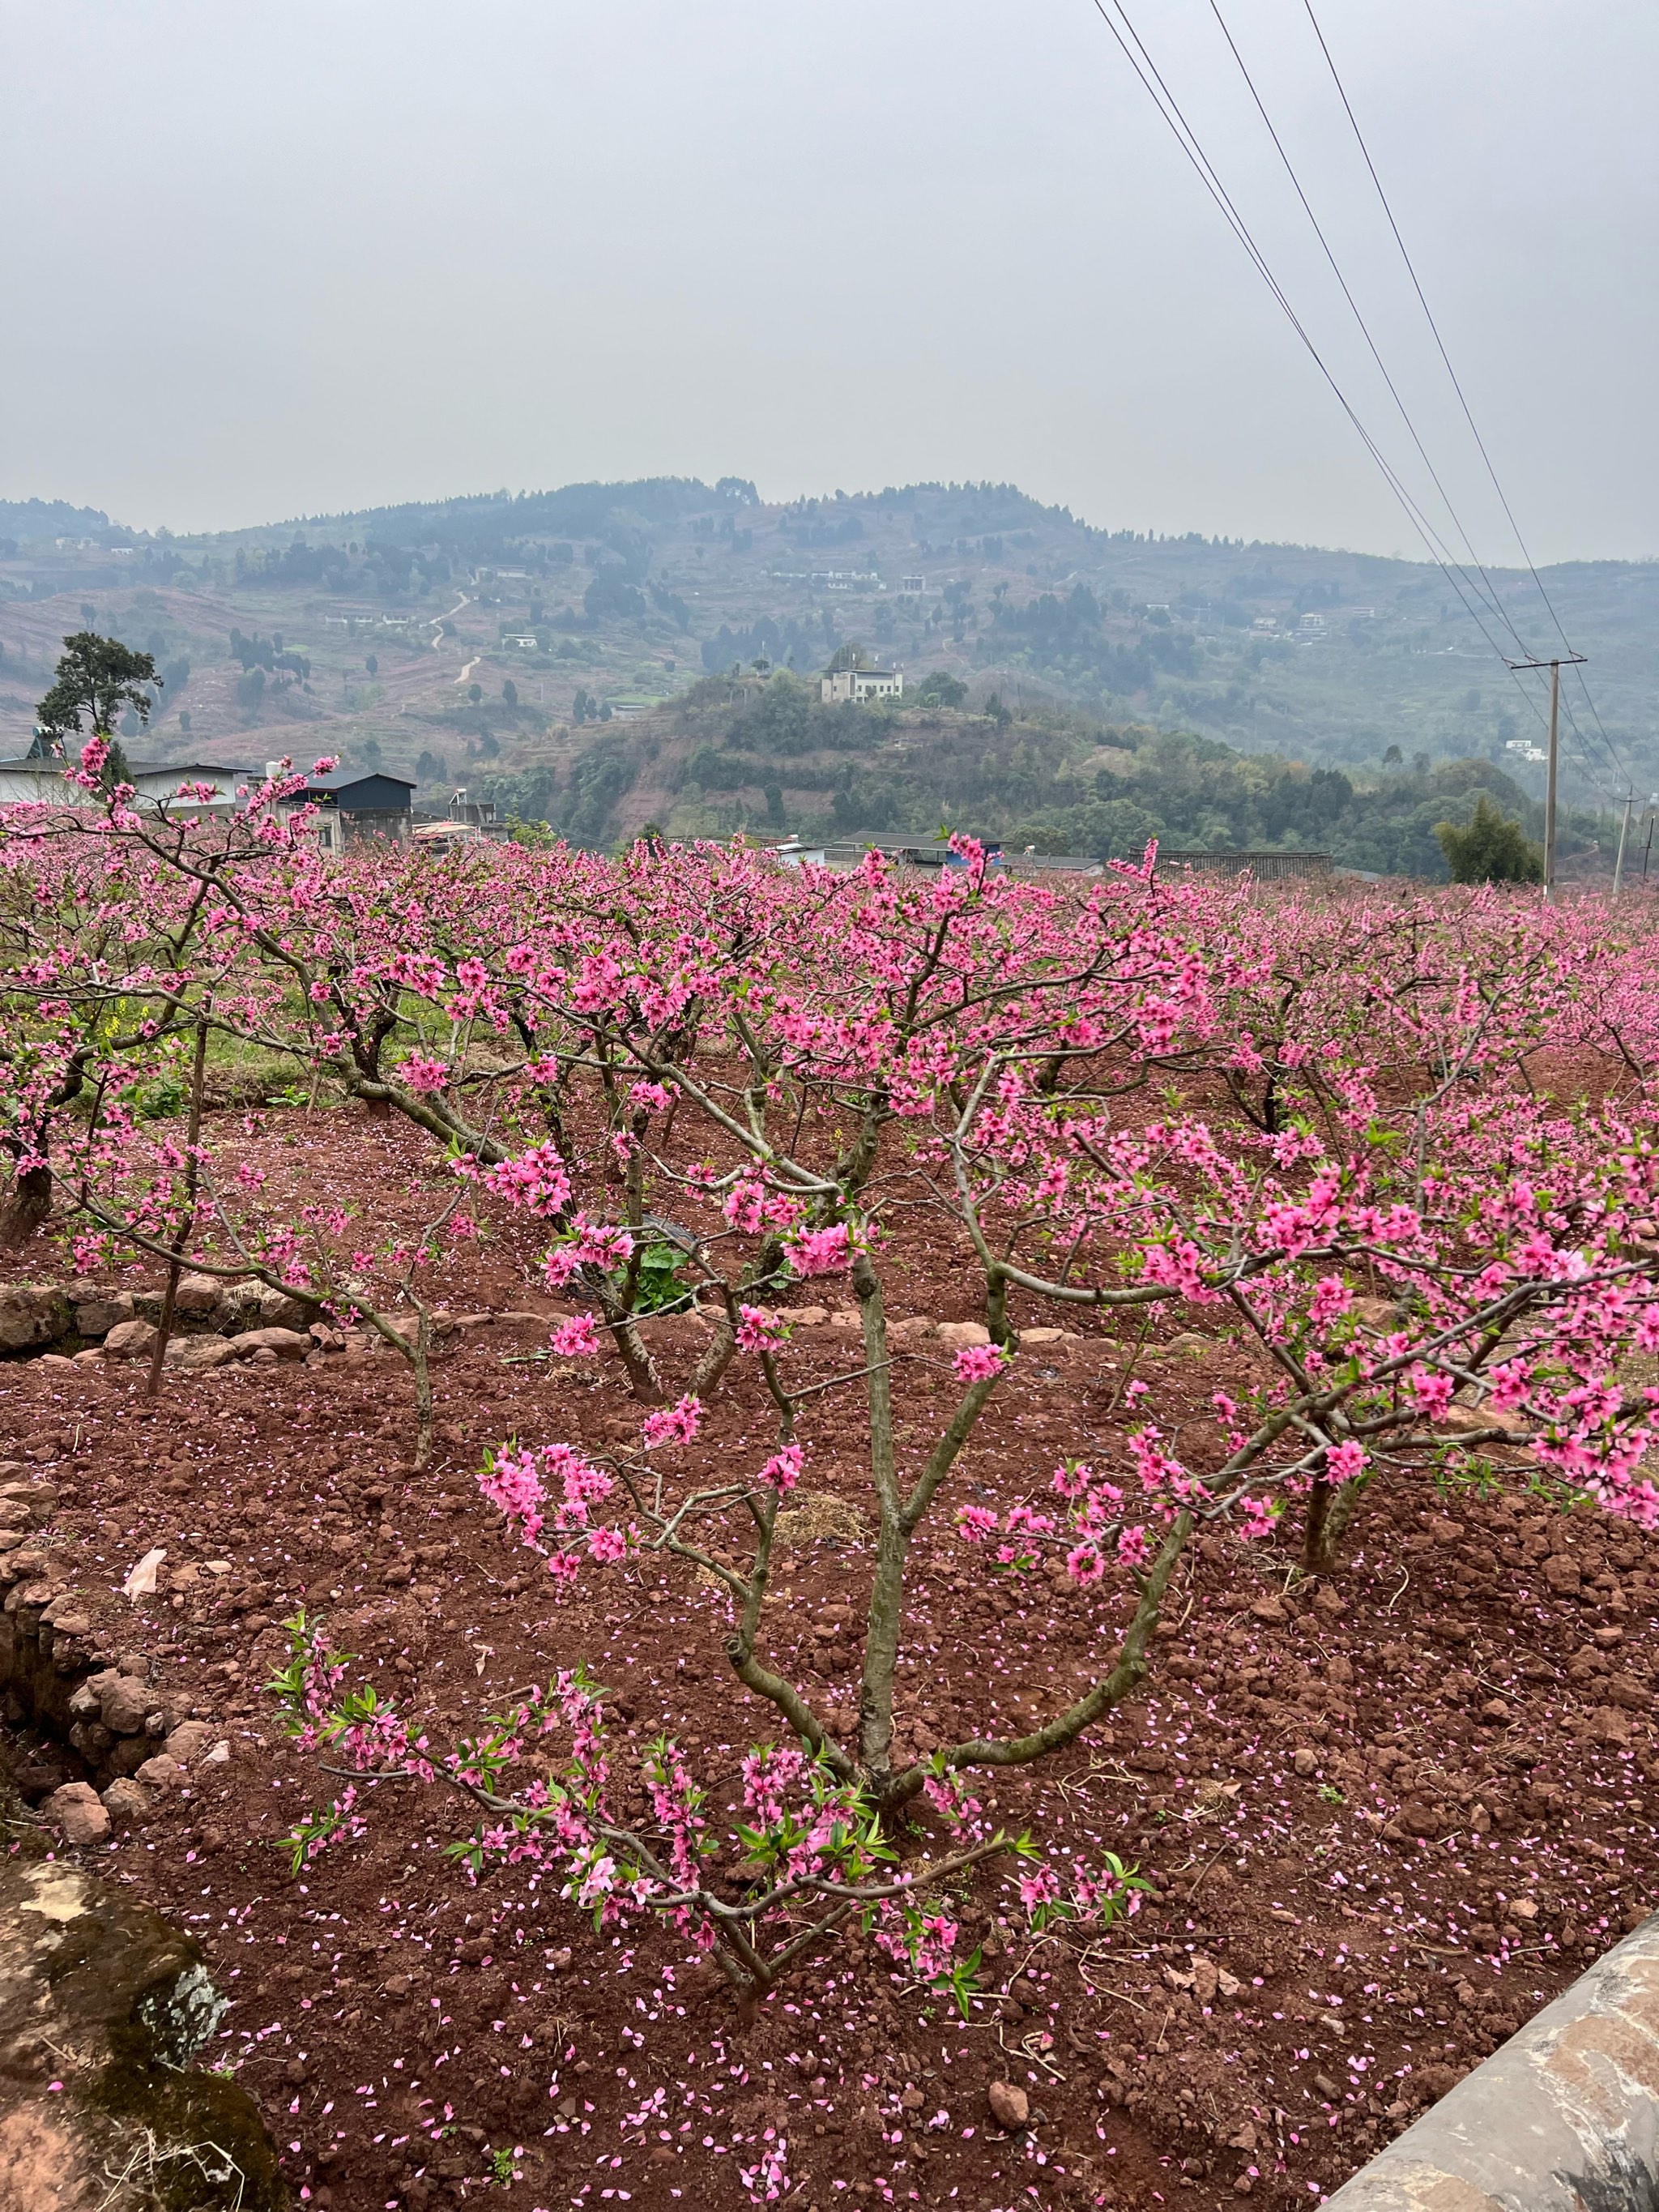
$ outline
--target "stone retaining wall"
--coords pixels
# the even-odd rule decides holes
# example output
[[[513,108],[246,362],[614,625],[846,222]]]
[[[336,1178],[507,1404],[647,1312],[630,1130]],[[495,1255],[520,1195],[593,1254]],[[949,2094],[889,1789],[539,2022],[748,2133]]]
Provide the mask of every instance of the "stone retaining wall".
[[[37,1531],[49,1522],[59,1495],[57,1485],[36,1479],[0,1481],[0,1709],[7,1721],[71,1754],[82,1779],[54,1792],[47,1809],[74,1842],[95,1843],[108,1830],[112,1817],[142,1818],[151,1790],[185,1786],[192,1767],[230,1755],[224,1732],[152,1686],[152,1662],[126,1639],[131,1632],[107,1619],[94,1623],[71,1593],[46,1578],[47,1554],[33,1550]]]
[[[0,1355],[64,1359],[143,1358],[152,1354],[164,1303],[161,1288],[137,1291],[81,1279],[65,1285],[17,1285],[0,1286]],[[178,1285],[167,1358],[176,1366],[209,1366],[268,1349],[274,1357],[300,1358],[320,1349],[342,1349],[344,1337],[317,1319],[318,1307],[258,1283],[186,1273]]]

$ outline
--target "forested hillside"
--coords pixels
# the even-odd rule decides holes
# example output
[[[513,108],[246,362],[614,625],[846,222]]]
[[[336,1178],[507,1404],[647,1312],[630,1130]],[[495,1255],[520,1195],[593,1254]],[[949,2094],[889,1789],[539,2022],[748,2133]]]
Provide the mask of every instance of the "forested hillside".
[[[456,499],[186,538],[124,529],[93,509],[22,501],[0,514],[0,750],[22,751],[64,635],[89,626],[154,654],[166,684],[144,750],[253,766],[289,751],[327,751],[416,780],[423,805],[488,786],[582,842],[603,846],[648,817],[711,831],[748,826],[874,831],[961,819],[1048,846],[1128,849],[1149,826],[1187,843],[1327,844],[1358,866],[1441,872],[1431,824],[1481,781],[1513,810],[1542,796],[1540,696],[1510,678],[1438,570],[1370,556],[1095,527],[1004,484],[933,484],[777,503],[736,477],[655,479]],[[1600,726],[1573,678],[1564,687],[1563,793],[1595,838],[1633,781],[1640,805],[1659,784],[1652,699],[1659,679],[1659,568],[1611,562],[1545,572],[1554,608],[1589,657]],[[823,714],[817,673],[854,646],[904,675],[903,713]],[[1553,633],[1532,579],[1502,574],[1494,586],[1521,636],[1542,646]]]
[[[1436,824],[1466,821],[1481,792],[1535,838],[1541,834],[1542,807],[1496,763],[1479,758],[1402,761],[1370,771],[1321,769],[1273,755],[1245,755],[1203,736],[1102,722],[1076,709],[1042,708],[1016,713],[994,693],[988,709],[823,706],[811,689],[782,671],[766,678],[706,678],[690,689],[676,714],[603,732],[562,772],[553,764],[476,780],[505,813],[549,824],[574,841],[603,847],[651,820],[678,838],[797,831],[817,839],[955,826],[1024,848],[1106,857],[1138,858],[1150,837],[1183,848],[1327,850],[1340,866],[1383,874],[1445,879]],[[1567,809],[1559,842],[1563,861],[1589,871],[1609,866],[1616,823],[1609,816]]]

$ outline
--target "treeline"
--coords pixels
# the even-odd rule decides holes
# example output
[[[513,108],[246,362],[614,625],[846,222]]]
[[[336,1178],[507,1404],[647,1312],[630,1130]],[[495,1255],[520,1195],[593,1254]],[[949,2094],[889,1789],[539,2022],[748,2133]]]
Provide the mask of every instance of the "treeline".
[[[1017,716],[994,693],[977,714],[821,703],[816,688],[781,673],[763,683],[705,678],[684,695],[680,725],[690,741],[669,781],[681,793],[727,801],[738,795],[758,797],[754,818],[822,836],[936,829],[940,821],[1044,851],[1134,858],[1152,836],[1175,847],[1208,850],[1328,850],[1339,866],[1443,881],[1447,872],[1436,825],[1466,822],[1481,793],[1535,840],[1541,833],[1541,810],[1502,769],[1486,759],[1415,760],[1366,777],[1236,750],[1207,738],[1103,724],[1078,710],[1051,708]],[[1560,852],[1567,859],[1611,835],[1611,823],[1570,811],[1561,823]]]
[[[616,840],[616,809],[637,780],[639,757],[621,733],[604,735],[575,758],[562,778],[554,763],[539,763],[523,772],[495,774],[471,780],[469,786],[480,798],[494,802],[499,815],[530,824],[544,823],[550,833],[589,850],[606,850]]]
[[[1152,689],[1157,672],[1190,678],[1199,672],[1198,650],[1191,635],[1171,626],[1165,613],[1163,626],[1154,624],[1144,639],[1132,644],[1112,641],[1104,632],[1103,607],[1091,589],[1079,583],[1064,599],[1048,592],[1022,606],[996,605],[992,613],[993,630],[1012,659],[1028,658],[1035,666],[1058,666],[1070,678],[1127,697]]]
[[[1438,823],[1466,823],[1482,794],[1534,840],[1542,835],[1542,811],[1502,769],[1482,758],[1461,759],[1400,769],[1362,782],[1340,770],[1311,769],[1271,757],[1245,756],[1204,738],[1162,734],[1137,748],[1128,774],[1097,771],[1089,797],[1030,811],[1009,827],[1018,842],[1047,849],[1127,858],[1139,854],[1153,836],[1168,847],[1202,850],[1324,850],[1337,866],[1439,882],[1446,878],[1445,857],[1435,833]],[[1562,823],[1559,842],[1564,860],[1584,853],[1606,838],[1609,824],[1572,812]]]

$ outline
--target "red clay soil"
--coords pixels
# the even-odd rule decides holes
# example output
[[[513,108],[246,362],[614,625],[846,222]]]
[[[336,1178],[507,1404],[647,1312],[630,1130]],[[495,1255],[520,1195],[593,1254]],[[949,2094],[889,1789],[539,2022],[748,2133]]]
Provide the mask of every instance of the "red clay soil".
[[[403,1782],[366,1793],[365,1830],[293,1878],[276,1840],[335,1788],[278,1735],[261,1684],[282,1656],[281,1618],[303,1601],[376,1684],[446,1736],[580,1658],[611,1687],[629,1738],[674,1731],[719,1803],[749,1742],[775,1732],[724,1674],[725,1601],[681,1567],[591,1571],[561,1605],[471,1481],[483,1448],[507,1436],[600,1444],[637,1431],[617,1365],[526,1361],[540,1332],[496,1320],[469,1329],[438,1371],[440,1455],[414,1474],[408,1372],[390,1352],[169,1378],[155,1407],[131,1368],[0,1366],[0,1447],[58,1486],[50,1570],[150,1661],[159,1695],[227,1723],[232,1756],[86,1857],[193,1930],[231,2002],[217,2052],[262,2102],[296,2186],[331,2212],[446,2205],[504,2185],[519,2206],[743,2207],[747,2172],[786,2142],[783,2203],[1058,2207],[1315,2203],[1555,1994],[1659,1896],[1650,1668],[1659,1543],[1587,1515],[1554,1512],[1512,1472],[1503,1496],[1401,1487],[1364,1504],[1334,1583],[1288,1595],[1290,1553],[1206,1537],[1181,1573],[1144,1692],[1063,1756],[980,1789],[992,1815],[1083,1853],[1113,1848],[1152,1877],[1154,1896],[1115,1930],[1026,1936],[996,1866],[975,1870],[961,1913],[985,1951],[985,1995],[965,2021],[855,1936],[803,1971],[749,2025],[678,1940],[652,1926],[605,1936],[520,1867],[470,1886],[443,1850],[466,1825],[456,1798]],[[1049,1711],[1097,1670],[1125,1603],[988,1580],[945,1524],[921,1542],[909,1596],[900,1738],[918,1749]],[[868,1565],[860,1403],[846,1390],[807,1401],[809,1515],[769,1608],[772,1660],[848,1714]],[[968,1452],[952,1496],[1006,1505],[1042,1487],[1062,1452],[1121,1458],[1122,1347],[1106,1337],[1020,1358]],[[1150,1412],[1195,1449],[1212,1390],[1248,1379],[1238,1348],[1188,1339],[1146,1358]],[[532,1238],[510,1223],[445,1286],[454,1310],[525,1310]],[[746,1367],[711,1408],[688,1473],[772,1448],[771,1422]],[[920,1233],[892,1307],[955,1319],[950,1248]],[[925,1345],[900,1370],[901,1442],[920,1449],[953,1384]],[[31,1801],[75,1771],[65,1755],[14,1741],[11,1755]],[[380,1206],[422,1171],[412,1133],[386,1129]],[[803,1364],[826,1376],[857,1365],[839,1328],[799,1332]],[[168,1553],[159,1595],[133,1607],[113,1592],[152,1545]],[[655,1325],[671,1387],[690,1370],[698,1326]],[[1026,2092],[1030,2124],[1011,2134],[988,2104],[994,2081]],[[357,1124],[337,1181],[368,1173]]]

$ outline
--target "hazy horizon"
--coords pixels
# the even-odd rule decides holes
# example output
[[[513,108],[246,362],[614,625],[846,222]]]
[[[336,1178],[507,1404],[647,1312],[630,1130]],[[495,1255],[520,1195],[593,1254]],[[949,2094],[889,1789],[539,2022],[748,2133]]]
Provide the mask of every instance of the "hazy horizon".
[[[47,14],[0,0],[6,64],[0,94],[13,204],[0,262],[15,335],[0,379],[9,434],[0,453],[0,495],[92,505],[135,526],[190,532],[483,491],[661,474],[750,477],[768,500],[927,480],[1009,481],[1099,526],[1425,556],[1421,544],[1087,0],[1011,22],[983,0],[891,9],[849,0],[830,20],[721,0],[692,20],[645,0],[619,0],[603,17],[508,0],[462,25],[424,0],[337,10],[312,0],[228,15],[198,0],[66,0]],[[1452,9],[1325,0],[1320,19],[1517,518],[1540,562],[1659,553],[1659,447],[1646,401],[1655,323],[1656,176],[1644,91],[1659,59],[1659,18],[1622,0],[1463,0]],[[1492,566],[1519,559],[1388,234],[1300,0],[1236,0],[1224,11],[1462,520]],[[1359,414],[1426,507],[1437,497],[1334,286],[1204,0],[1176,0],[1141,32]]]

